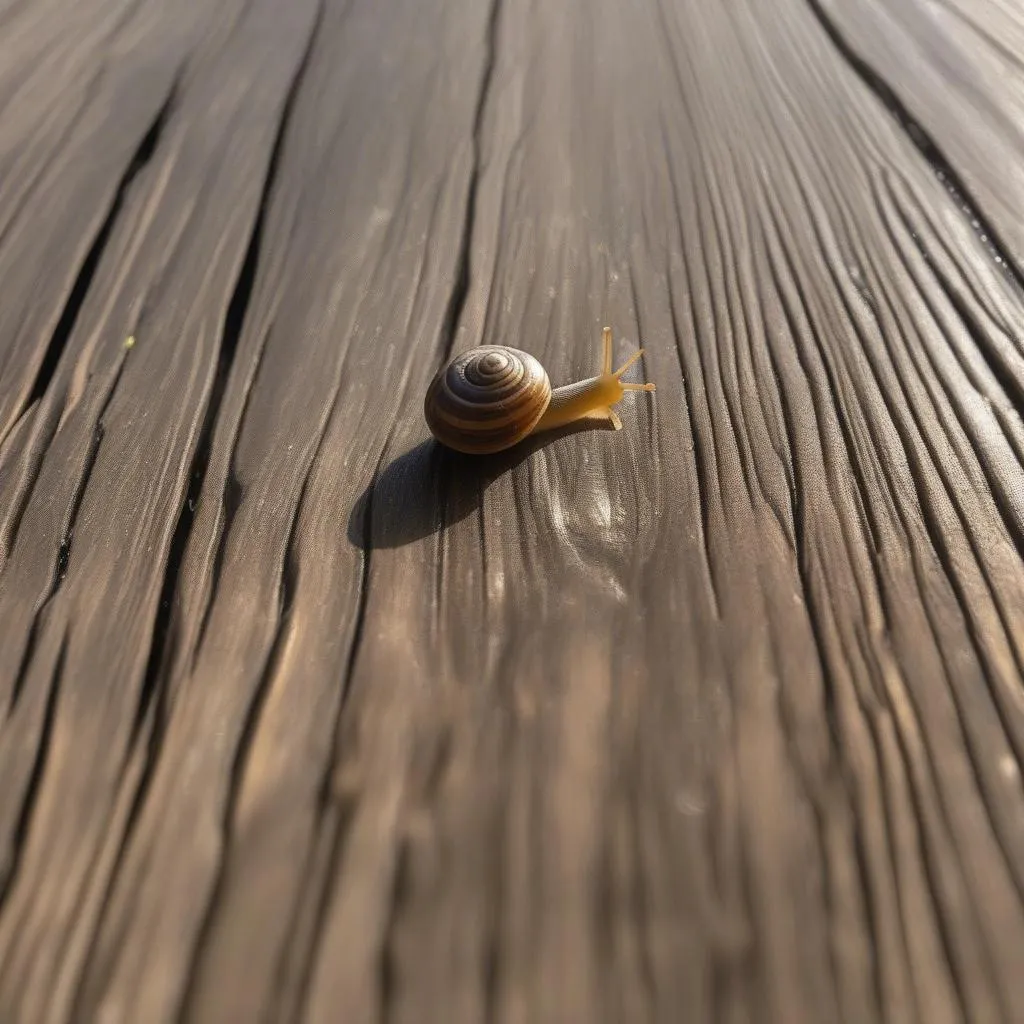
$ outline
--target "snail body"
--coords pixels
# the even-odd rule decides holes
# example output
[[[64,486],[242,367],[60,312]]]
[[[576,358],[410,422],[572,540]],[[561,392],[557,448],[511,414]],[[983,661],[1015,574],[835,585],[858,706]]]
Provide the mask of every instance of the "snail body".
[[[502,346],[483,346],[469,350],[453,358],[432,380],[424,400],[424,414],[432,434],[445,446],[469,454],[488,454],[510,448],[531,434],[563,426],[581,419],[604,419],[617,430],[623,425],[612,407],[629,391],[655,391],[654,383],[623,383],[619,378],[644,352],[640,348],[620,369],[612,370],[612,330],[607,326],[603,332],[603,361],[600,375],[553,389],[547,373],[536,358],[518,349]]]

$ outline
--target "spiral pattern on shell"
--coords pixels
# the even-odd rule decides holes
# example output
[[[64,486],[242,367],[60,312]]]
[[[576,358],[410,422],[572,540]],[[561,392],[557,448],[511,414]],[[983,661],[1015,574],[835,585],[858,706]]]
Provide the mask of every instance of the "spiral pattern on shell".
[[[483,454],[500,451],[515,444],[531,432],[543,415],[551,399],[551,386],[546,372],[536,358],[518,349],[500,346],[484,346],[469,350],[455,357],[436,375],[427,391],[424,402],[425,416],[430,430],[439,441],[451,448],[468,454]]]

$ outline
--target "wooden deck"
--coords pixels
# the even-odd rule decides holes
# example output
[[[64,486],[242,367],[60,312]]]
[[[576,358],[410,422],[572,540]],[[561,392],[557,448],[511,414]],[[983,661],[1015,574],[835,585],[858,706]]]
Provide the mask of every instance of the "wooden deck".
[[[0,0],[0,1023],[437,1024],[1020,1022],[1024,1013],[1024,7],[1009,0],[174,0]],[[595,371],[603,324],[614,328],[617,358],[645,345],[642,374],[659,388],[621,403],[624,429],[564,433],[489,459],[459,458],[430,442],[421,407],[428,380],[452,353],[485,342],[528,348],[560,384]]]

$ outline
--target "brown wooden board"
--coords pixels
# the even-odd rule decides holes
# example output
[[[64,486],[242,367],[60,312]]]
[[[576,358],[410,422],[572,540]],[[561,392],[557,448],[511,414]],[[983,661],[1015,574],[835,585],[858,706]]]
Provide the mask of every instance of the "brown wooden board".
[[[0,1022],[552,1022],[980,1022],[1021,1020],[1024,1004],[1024,422],[1019,38],[1024,20],[1005,0],[525,3],[520,0],[241,0],[12,2],[0,15]],[[427,383],[450,356],[483,342],[527,348],[561,384],[597,371],[602,326],[613,328],[617,363],[645,346],[633,377],[658,383],[617,406],[624,428],[559,431],[490,458],[458,456],[431,441],[422,412]]]

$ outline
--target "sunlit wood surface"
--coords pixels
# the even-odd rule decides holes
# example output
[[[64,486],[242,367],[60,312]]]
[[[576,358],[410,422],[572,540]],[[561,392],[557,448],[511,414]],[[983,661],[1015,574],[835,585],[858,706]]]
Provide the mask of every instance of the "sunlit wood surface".
[[[592,1024],[1018,1022],[1024,1019],[1024,289],[1024,7],[999,0],[0,0],[0,1021],[4,1023]],[[613,327],[617,361],[645,346],[636,374],[658,386],[617,406],[624,428],[565,431],[491,458],[457,457],[431,442],[421,408],[428,381],[452,354],[486,342],[532,351],[559,385],[595,372],[605,323]]]

